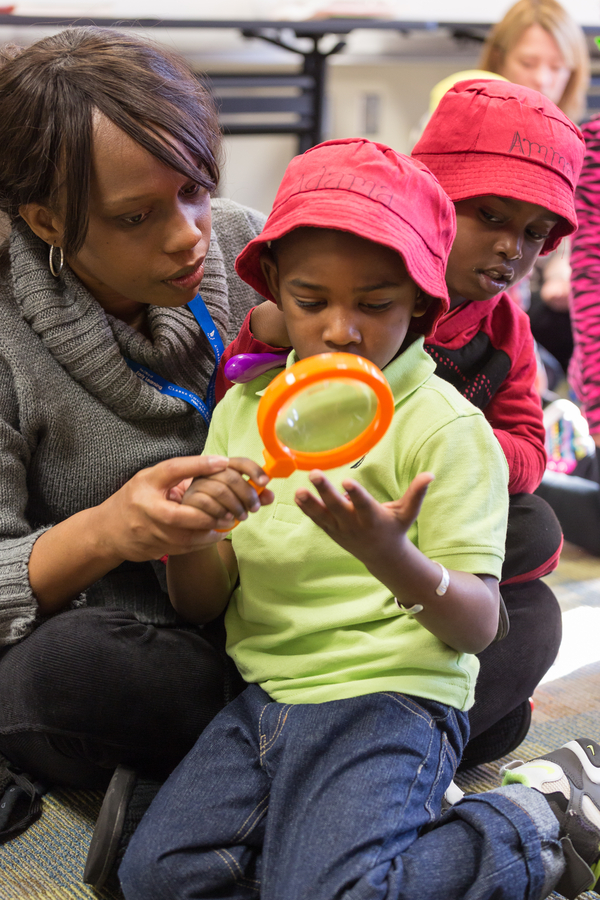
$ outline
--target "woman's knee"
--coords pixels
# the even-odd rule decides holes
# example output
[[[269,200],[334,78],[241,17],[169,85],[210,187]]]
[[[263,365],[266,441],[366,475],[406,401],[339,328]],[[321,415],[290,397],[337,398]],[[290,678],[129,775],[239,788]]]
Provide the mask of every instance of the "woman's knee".
[[[176,726],[178,718],[190,714],[194,720],[193,730],[197,735],[196,718],[201,717],[200,730],[223,705],[224,663],[219,653],[198,632],[174,628],[160,628],[139,622],[132,614],[120,610],[83,608],[61,613],[39,626],[29,637],[9,650],[0,661],[0,681],[6,709],[15,724],[26,722],[38,727],[107,735],[107,723],[122,722],[135,730],[137,722],[147,731],[153,720],[164,741],[165,726]]]

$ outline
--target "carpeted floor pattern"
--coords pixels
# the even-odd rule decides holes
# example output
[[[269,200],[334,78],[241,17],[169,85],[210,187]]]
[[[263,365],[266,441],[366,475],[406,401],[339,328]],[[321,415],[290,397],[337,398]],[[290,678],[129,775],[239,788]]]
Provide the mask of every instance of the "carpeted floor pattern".
[[[559,568],[548,580],[562,606],[565,624],[570,621],[556,666],[536,692],[532,727],[525,741],[517,751],[504,759],[472,770],[456,778],[464,791],[477,792],[499,786],[499,768],[505,762],[515,758],[528,759],[552,750],[575,737],[591,737],[600,743],[600,650],[595,652],[598,637],[596,612],[600,620],[600,561],[572,547],[566,546]],[[43,815],[23,836],[0,846],[0,900],[119,900],[119,895],[107,890],[97,892],[80,882],[87,849],[101,801],[101,794],[70,791],[54,791],[45,797]],[[600,900],[600,894],[590,892],[582,896],[588,900]],[[559,895],[553,893],[552,900],[559,900]]]
[[[102,798],[100,793],[58,790],[45,795],[42,816],[20,837],[0,846],[0,900],[117,900],[119,896],[109,891],[98,892],[81,883],[87,850]]]

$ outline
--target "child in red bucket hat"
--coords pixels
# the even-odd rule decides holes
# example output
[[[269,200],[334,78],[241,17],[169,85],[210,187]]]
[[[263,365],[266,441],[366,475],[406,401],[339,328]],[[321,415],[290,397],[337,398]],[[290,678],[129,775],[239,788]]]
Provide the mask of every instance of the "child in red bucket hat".
[[[270,289],[263,261],[265,245],[300,227],[333,228],[336,221],[344,221],[344,230],[391,248],[402,255],[409,274],[425,294],[435,300],[411,322],[411,330],[421,334],[431,334],[439,317],[447,310],[449,301],[445,280],[446,263],[455,233],[454,213],[443,192],[425,167],[383,145],[363,140],[347,139],[323,143],[290,161],[277,193],[272,210],[260,235],[246,246],[236,259],[236,270],[241,278],[267,299],[277,302]]]
[[[243,475],[264,486],[268,479],[255,461],[263,450],[256,419],[259,400],[274,373],[234,386],[214,411],[205,452],[229,459],[227,470],[192,483],[182,501],[203,510],[218,526],[242,519],[229,537],[213,529],[197,536],[196,550],[167,560],[170,597],[179,614],[199,624],[226,612],[227,650],[249,685],[212,722],[157,796],[129,845],[119,874],[126,900],[205,897],[331,900],[335,897],[386,898],[541,897],[551,890],[565,868],[564,838],[577,856],[581,884],[592,884],[600,834],[575,803],[565,812],[572,785],[585,778],[589,802],[600,816],[600,786],[593,784],[595,743],[575,742],[543,760],[522,764],[507,776],[508,786],[462,800],[440,821],[441,803],[463,751],[478,664],[475,656],[496,634],[508,498],[506,460],[483,414],[434,372],[435,365],[422,342],[448,304],[444,270],[454,235],[454,208],[431,173],[418,162],[365,139],[321,144],[290,163],[264,231],[238,257],[238,273],[279,307],[294,348],[287,363],[332,350],[359,354],[382,368],[394,395],[395,411],[389,431],[363,458],[329,473],[296,471],[258,494]],[[547,783],[561,777],[560,797],[544,798]]]
[[[563,541],[560,526],[549,506],[532,493],[541,481],[546,462],[545,437],[540,401],[535,389],[536,365],[528,317],[510,300],[505,290],[527,274],[539,253],[547,253],[576,228],[573,194],[585,150],[579,129],[552,103],[536,91],[498,80],[458,82],[443,96],[412,155],[430,167],[457,208],[457,236],[449,258],[446,279],[452,303],[437,322],[435,333],[426,337],[425,348],[436,362],[436,374],[448,381],[481,410],[492,425],[509,464],[510,511],[501,589],[511,628],[505,639],[483,651],[475,704],[470,714],[471,740],[465,751],[463,766],[476,765],[499,758],[517,747],[526,735],[531,719],[530,696],[556,657],[561,639],[561,614],[556,598],[541,577],[556,567]],[[226,350],[222,364],[239,353],[265,353],[288,344],[282,318],[273,304],[264,303],[249,314],[235,342]],[[221,368],[218,388],[223,392],[227,386]]]
[[[482,700],[480,717],[476,705],[471,719],[473,740],[465,755],[465,764],[476,764],[506,754],[525,737],[531,713],[528,698],[555,658],[561,638],[560,609],[549,587],[539,579],[557,566],[563,536],[553,511],[541,498],[530,493],[540,484],[546,462],[544,429],[536,382],[536,364],[529,320],[505,291],[529,273],[538,255],[552,252],[577,226],[574,196],[585,149],[581,131],[549,100],[536,91],[509,83],[492,80],[458,82],[444,95],[412,154],[431,169],[457,207],[457,237],[450,257],[446,279],[452,301],[426,348],[437,364],[436,371],[485,412],[509,462],[511,503],[501,590],[512,628],[504,644],[493,646],[482,654],[478,698]]]
[[[469,80],[456,83],[442,98],[411,155],[425,163],[436,176],[449,197],[455,202],[491,193],[537,205],[557,216],[542,246],[541,253],[546,254],[558,246],[562,238],[576,230],[577,222],[574,204],[574,193],[583,160],[584,146],[581,131],[553,103],[537,91],[500,80],[478,81]]]

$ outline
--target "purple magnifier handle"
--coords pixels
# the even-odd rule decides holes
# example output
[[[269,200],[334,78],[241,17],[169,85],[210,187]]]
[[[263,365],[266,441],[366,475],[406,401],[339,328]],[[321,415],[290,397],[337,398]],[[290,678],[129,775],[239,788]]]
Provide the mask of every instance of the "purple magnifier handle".
[[[236,383],[246,383],[271,369],[284,366],[290,351],[285,351],[278,353],[244,353],[231,357],[224,366],[225,377],[230,381]]]

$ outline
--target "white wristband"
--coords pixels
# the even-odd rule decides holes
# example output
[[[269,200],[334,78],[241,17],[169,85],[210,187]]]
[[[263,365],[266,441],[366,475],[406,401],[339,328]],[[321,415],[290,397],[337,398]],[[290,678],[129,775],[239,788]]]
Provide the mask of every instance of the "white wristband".
[[[410,616],[415,615],[421,612],[424,607],[420,604],[415,604],[408,608],[404,607],[398,600],[395,596],[394,600],[399,609],[404,613]]]
[[[450,582],[450,578],[448,570],[440,563],[436,561],[433,561],[441,568],[442,574],[441,580],[435,590],[436,595],[443,596],[446,592],[449,586]]]
[[[450,578],[448,570],[440,563],[435,561],[442,571],[442,576],[440,581],[435,590],[436,595],[443,596],[446,592],[450,583]],[[416,615],[422,611],[424,607],[420,604],[415,604],[408,608],[404,607],[395,596],[394,600],[399,609],[404,613],[408,615]]]

